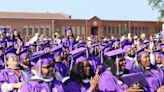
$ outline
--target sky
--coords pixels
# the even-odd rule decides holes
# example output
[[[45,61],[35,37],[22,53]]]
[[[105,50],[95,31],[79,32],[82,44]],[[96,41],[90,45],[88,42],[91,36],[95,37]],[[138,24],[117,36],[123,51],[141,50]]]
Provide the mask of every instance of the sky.
[[[152,7],[148,5],[148,0],[0,0],[0,11],[11,12],[36,12],[47,13],[45,12],[53,13],[62,12],[68,15],[71,15],[72,19],[89,19],[95,16],[99,17],[100,19],[119,20],[139,20],[154,21],[158,20],[159,13],[155,10],[152,10]]]

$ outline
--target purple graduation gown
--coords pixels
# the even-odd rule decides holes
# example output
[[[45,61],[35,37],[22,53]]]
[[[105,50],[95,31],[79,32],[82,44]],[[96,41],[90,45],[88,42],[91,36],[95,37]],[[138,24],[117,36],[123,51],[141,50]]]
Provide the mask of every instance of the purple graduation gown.
[[[123,84],[123,82],[119,80],[118,79],[118,78],[113,75],[110,71],[107,70],[103,72],[100,76],[99,85],[98,83],[99,91],[100,92],[123,92],[124,90],[128,88],[129,87],[125,84]]]
[[[134,63],[134,61],[131,61],[127,59],[125,59],[126,64],[125,68],[128,70],[132,70]]]
[[[82,86],[76,82],[75,81],[71,81],[65,85],[64,88],[64,92],[87,92],[87,88],[83,86]]]
[[[69,38],[70,46],[69,45],[69,49],[71,52],[74,48],[73,47],[75,44],[75,39],[73,38]]]
[[[2,84],[6,82],[7,83],[16,83],[21,82],[28,81],[28,80],[30,77],[24,72],[22,72],[22,76],[20,77],[19,77],[14,73],[12,69],[6,68],[8,69],[3,69],[0,73],[0,86],[1,88]],[[19,89],[14,89],[13,92],[17,92],[18,90]]]
[[[150,74],[149,74],[141,69],[142,68],[137,68],[131,71],[131,72],[135,73],[136,72],[141,72],[143,74],[147,81],[149,85],[149,86],[150,87],[146,88],[148,92],[153,92],[158,89],[158,88],[164,84],[164,75],[162,70],[161,69],[157,70],[156,69],[152,69],[148,70],[152,73]]]
[[[22,89],[21,87],[20,92],[64,92],[63,86],[61,82],[56,80],[54,80],[50,82],[46,82],[39,80],[31,80],[27,82],[22,86]]]
[[[57,71],[63,76],[61,77],[65,77],[68,73],[68,69],[66,65],[61,62],[56,62],[55,65],[55,71]]]

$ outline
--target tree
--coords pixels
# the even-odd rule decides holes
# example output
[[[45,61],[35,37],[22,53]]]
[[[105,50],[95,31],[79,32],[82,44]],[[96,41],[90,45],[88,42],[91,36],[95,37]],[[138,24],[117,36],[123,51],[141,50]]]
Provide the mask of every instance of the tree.
[[[154,9],[158,10],[158,11],[160,14],[159,18],[161,19],[164,18],[164,0],[149,0],[149,5],[153,7],[153,11]]]

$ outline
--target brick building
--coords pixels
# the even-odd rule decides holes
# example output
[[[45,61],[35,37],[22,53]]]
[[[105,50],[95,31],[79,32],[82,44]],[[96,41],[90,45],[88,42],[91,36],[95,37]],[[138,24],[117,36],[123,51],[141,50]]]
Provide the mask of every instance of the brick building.
[[[66,32],[64,32],[66,28],[71,27],[75,36],[79,35],[81,36],[85,36],[93,34],[93,35],[108,36],[113,35],[118,36],[129,33],[130,32],[133,34],[139,35],[142,31],[143,32],[150,35],[159,32],[162,28],[162,22],[156,21],[142,21],[114,20],[105,20],[101,19],[96,16],[93,17],[89,19],[72,19],[71,16],[67,15],[63,13],[37,13],[9,12],[0,12],[0,27],[6,27],[10,30],[7,31],[9,31],[16,28],[22,35],[32,35],[36,32],[37,32],[51,36],[56,32],[60,33],[63,37],[65,33]]]

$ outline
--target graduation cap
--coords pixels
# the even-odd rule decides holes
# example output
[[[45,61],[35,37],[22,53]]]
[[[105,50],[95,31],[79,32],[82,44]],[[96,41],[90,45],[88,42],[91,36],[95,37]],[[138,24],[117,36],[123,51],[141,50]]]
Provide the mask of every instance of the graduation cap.
[[[147,81],[144,77],[142,73],[140,72],[138,73],[133,73],[125,75],[124,75],[120,78],[122,79],[124,83],[128,85],[128,87],[131,87],[133,84],[138,83],[142,86],[147,88],[148,86],[149,88],[149,85]]]
[[[82,47],[78,48],[70,52],[71,56],[71,60],[70,69],[71,71],[74,61],[74,59],[79,57],[82,56],[85,51],[86,51],[86,55],[87,59],[89,55],[88,52],[88,48],[87,48]]]
[[[14,42],[16,42],[16,40],[10,39],[7,41],[8,46],[14,46]]]
[[[1,42],[0,43],[0,47],[5,47],[7,43],[5,42],[7,41],[3,41]]]
[[[145,53],[149,54],[148,53],[148,52],[144,50],[146,47],[145,45],[144,47],[143,47],[139,50],[137,51],[137,55],[140,56]]]
[[[82,56],[81,56],[77,58],[75,64],[79,63],[80,62],[86,61],[88,59],[86,57]]]
[[[30,58],[30,61],[32,62],[32,66],[33,64],[35,67],[35,65],[39,59],[49,57],[53,58],[51,54],[50,53],[43,50],[41,51],[40,51],[36,53],[35,54],[34,56]]]
[[[61,55],[61,54],[63,50],[62,46],[60,44],[59,46],[55,46],[55,48],[52,48],[51,51],[51,53],[52,51],[54,56],[58,56]]]
[[[104,54],[109,57],[114,56],[118,56],[116,55],[122,54],[126,51],[125,50],[120,48],[121,49],[117,49],[115,50],[109,51],[105,53]]]
[[[28,56],[29,56],[28,51],[30,49],[27,48],[23,50],[18,53],[19,57],[22,58]]]
[[[164,48],[164,44],[160,44],[160,48]]]
[[[150,40],[144,40],[143,43],[144,44],[147,46],[148,46],[150,42],[148,41]]]
[[[7,58],[12,55],[16,55],[17,57],[16,50],[14,47],[11,46],[6,49],[5,50],[2,56],[4,56],[5,68],[7,67],[6,62],[6,58]]]
[[[43,53],[40,55],[36,56],[31,59],[33,62],[35,59],[35,63],[36,64],[32,63],[36,68],[39,68],[39,77],[43,78],[42,77],[42,65],[47,65],[47,66],[51,64],[52,64],[53,58],[52,58],[50,53]]]
[[[1,34],[2,33],[6,33],[7,32],[7,28],[4,27],[0,29]]]
[[[132,43],[128,42],[128,40],[125,40],[127,41],[123,43],[122,48],[122,49],[126,50],[132,47]]]
[[[65,30],[66,36],[68,34],[72,34],[73,32],[72,33],[72,28],[68,28]]]

